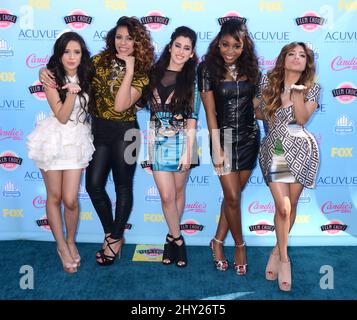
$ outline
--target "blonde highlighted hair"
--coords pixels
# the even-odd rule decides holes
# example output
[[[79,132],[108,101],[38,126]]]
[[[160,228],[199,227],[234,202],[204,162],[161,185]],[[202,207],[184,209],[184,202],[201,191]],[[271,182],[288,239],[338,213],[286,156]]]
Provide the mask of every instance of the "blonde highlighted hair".
[[[115,59],[116,54],[115,41],[115,37],[117,29],[122,26],[127,27],[129,35],[134,39],[134,49],[135,65],[134,69],[136,73],[141,74],[148,74],[149,71],[154,61],[154,49],[151,37],[145,26],[140,22],[138,18],[132,17],[122,16],[117,22],[116,26],[111,29],[107,34],[106,39],[106,46],[101,53],[101,58],[100,63],[104,64],[109,65],[112,59]]]
[[[301,46],[304,50],[306,54],[306,66],[299,79],[296,84],[299,85],[303,85],[307,87],[306,93],[311,88],[314,82],[316,68],[314,60],[314,53],[305,43],[301,42],[292,42],[292,43],[285,45],[282,49],[278,57],[274,68],[267,73],[268,83],[267,87],[263,90],[263,100],[265,104],[263,111],[264,115],[268,119],[273,117],[277,109],[282,106],[281,95],[284,89],[285,67],[285,59],[287,54],[297,46]]]

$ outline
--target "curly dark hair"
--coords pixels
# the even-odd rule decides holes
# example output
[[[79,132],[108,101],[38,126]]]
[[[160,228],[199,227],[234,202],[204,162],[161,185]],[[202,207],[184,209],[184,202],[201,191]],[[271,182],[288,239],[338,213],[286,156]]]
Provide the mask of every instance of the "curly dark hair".
[[[106,46],[100,54],[101,58],[99,63],[109,66],[112,60],[116,58],[115,38],[117,29],[120,27],[127,27],[128,32],[130,36],[134,39],[134,49],[135,65],[134,69],[136,73],[141,74],[147,74],[151,67],[154,60],[154,49],[151,37],[145,26],[140,22],[138,18],[132,17],[123,16],[117,21],[116,26],[109,30],[106,37]]]
[[[271,117],[274,115],[276,110],[282,105],[281,98],[281,94],[284,88],[285,64],[285,59],[287,54],[297,46],[301,46],[304,50],[306,54],[306,66],[305,70],[301,74],[300,78],[296,84],[299,85],[305,85],[307,88],[306,93],[312,87],[315,75],[316,68],[314,58],[314,53],[305,43],[301,42],[293,42],[286,45],[282,48],[280,53],[277,59],[275,66],[272,70],[268,71],[267,75],[269,84],[263,93],[263,98],[266,106],[263,111],[266,116]]]
[[[67,89],[60,89],[67,83],[66,74],[62,61],[62,57],[69,42],[74,41],[80,45],[82,54],[80,63],[77,70],[77,74],[81,90],[78,94],[82,111],[78,116],[78,119],[85,112],[85,121],[88,120],[88,110],[93,109],[94,100],[92,99],[91,81],[94,74],[94,71],[92,63],[90,59],[90,53],[83,38],[77,32],[65,32],[55,42],[53,50],[53,54],[50,58],[47,67],[54,75],[59,89],[57,89],[62,103],[66,100]],[[85,100],[83,93],[87,93],[89,97],[89,101]]]
[[[220,54],[219,43],[223,36],[230,35],[237,41],[243,40],[244,48],[239,58],[237,59],[236,64],[240,75],[245,75],[251,83],[256,83],[259,78],[259,71],[258,60],[255,51],[255,47],[244,22],[237,19],[230,19],[222,24],[220,31],[210,44],[206,54],[203,59],[207,64],[208,68],[214,80],[218,82],[224,79],[227,71],[224,65],[224,60]]]
[[[181,112],[185,115],[190,115],[192,112],[192,102],[194,98],[194,91],[196,68],[198,62],[198,58],[194,50],[197,42],[197,35],[193,30],[185,26],[177,27],[172,34],[170,42],[166,45],[160,57],[151,70],[149,76],[149,84],[145,89],[144,95],[146,100],[153,101],[153,93],[164,76],[170,62],[171,56],[170,49],[176,39],[181,36],[191,40],[193,56],[187,61],[185,63],[182,69],[177,75],[176,82],[175,91],[171,99],[172,113]]]

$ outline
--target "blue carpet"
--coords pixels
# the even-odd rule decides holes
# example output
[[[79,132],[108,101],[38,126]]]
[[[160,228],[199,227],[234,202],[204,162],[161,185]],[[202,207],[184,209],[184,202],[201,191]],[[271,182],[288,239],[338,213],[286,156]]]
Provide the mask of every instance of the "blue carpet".
[[[123,249],[122,258],[112,266],[101,267],[96,264],[94,256],[101,244],[78,243],[78,247],[82,258],[81,268],[74,274],[64,273],[53,242],[21,241],[0,241],[1,256],[0,293],[1,300],[115,300],[197,300],[201,299],[250,300],[357,300],[357,294],[357,247],[289,247],[289,254],[292,261],[293,279],[293,287],[290,293],[281,292],[276,281],[272,282],[265,280],[264,271],[271,249],[270,247],[247,247],[247,256],[249,267],[247,275],[242,277],[235,275],[232,267],[226,272],[216,271],[213,266],[211,253],[209,247],[195,246],[188,247],[189,265],[181,270],[174,265],[166,266],[156,262],[132,262],[135,245],[126,244]],[[20,289],[20,281],[24,274],[20,273],[20,268],[25,265],[32,266],[34,273],[34,289]],[[331,266],[333,270],[333,289],[321,289],[319,280],[325,275],[320,272],[320,268],[325,265]],[[233,247],[225,247],[225,253],[231,263],[233,256]]]

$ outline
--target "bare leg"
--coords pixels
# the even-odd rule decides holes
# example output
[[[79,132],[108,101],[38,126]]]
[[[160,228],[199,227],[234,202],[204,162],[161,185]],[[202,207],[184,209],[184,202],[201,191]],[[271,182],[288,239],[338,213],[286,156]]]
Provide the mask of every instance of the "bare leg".
[[[64,204],[64,218],[66,226],[66,241],[70,252],[73,259],[79,264],[80,257],[77,249],[75,243],[75,238],[78,224],[79,216],[78,193],[80,183],[80,179],[82,170],[80,169],[73,170],[67,170],[63,171],[62,188],[62,192]]]
[[[300,196],[303,189],[303,187],[300,183],[296,183],[294,184],[289,184],[289,192],[291,204],[290,224],[289,232],[289,234],[294,224],[296,218],[298,201]],[[274,255],[275,254],[279,254],[278,244],[276,244],[273,250]]]
[[[46,208],[47,218],[53,235],[55,239],[61,260],[65,271],[71,272],[75,272],[77,270],[73,266],[75,265],[74,261],[71,256],[66,242],[64,238],[62,218],[61,210],[62,190],[62,183],[63,171],[57,170],[51,170],[47,171],[41,170],[42,175],[45,183],[47,196],[46,204]]]
[[[221,205],[221,209],[220,216],[215,236],[215,238],[221,241],[222,241],[226,238],[229,228],[229,227],[224,211],[224,199]],[[213,243],[214,248],[215,256],[217,260],[225,260],[225,257],[223,251],[223,244],[222,244],[215,241]],[[247,171],[241,171],[239,172],[241,187],[241,191],[243,191],[250,176],[252,171],[245,170]]]
[[[180,221],[184,211],[185,205],[185,197],[186,185],[188,180],[189,174],[190,171],[186,171],[184,172],[176,172],[174,173],[174,177],[176,193],[176,206],[178,211],[178,215],[179,221]]]
[[[289,185],[285,183],[271,182],[269,185],[275,204],[275,213],[274,220],[275,224],[278,247],[281,261],[286,262],[288,261],[287,245],[288,241],[288,236],[290,228],[290,224],[291,204],[290,198]]]
[[[240,189],[241,183],[239,173],[235,172],[231,173],[226,175],[220,176],[220,179],[223,190],[224,196],[224,211],[231,233],[236,245],[235,250],[235,256],[234,260],[237,265],[241,265],[246,264],[245,247],[237,247],[237,245],[243,244],[243,240],[241,218],[241,187]]]
[[[155,171],[154,170],[153,174],[156,185],[160,194],[162,207],[165,218],[169,229],[169,233],[175,238],[180,236],[179,213],[176,203],[176,188],[174,174],[173,172]]]

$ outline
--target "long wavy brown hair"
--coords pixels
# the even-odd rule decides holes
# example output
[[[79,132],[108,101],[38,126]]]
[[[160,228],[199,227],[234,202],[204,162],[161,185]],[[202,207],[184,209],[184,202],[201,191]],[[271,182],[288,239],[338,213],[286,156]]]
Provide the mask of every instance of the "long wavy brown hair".
[[[273,118],[276,111],[282,105],[281,96],[284,89],[285,67],[285,59],[287,54],[296,47],[300,46],[304,49],[306,56],[306,67],[296,84],[297,85],[303,85],[307,87],[306,94],[312,86],[314,81],[316,68],[314,60],[314,53],[305,43],[301,42],[292,42],[292,43],[285,45],[282,49],[278,57],[274,68],[267,73],[268,81],[268,85],[263,92],[263,100],[265,104],[263,111],[264,115],[268,118]]]
[[[119,27],[127,27],[129,35],[134,39],[134,50],[133,54],[135,58],[135,65],[134,69],[136,73],[141,74],[147,74],[152,66],[154,59],[154,49],[151,37],[145,26],[135,17],[132,17],[122,16],[117,22],[116,26],[109,30],[106,37],[106,46],[101,53],[101,58],[99,64],[110,65],[111,61],[116,58],[115,38],[116,32]]]
[[[237,67],[240,75],[245,75],[251,83],[256,83],[259,76],[259,71],[258,60],[255,51],[255,47],[247,29],[247,26],[241,21],[237,19],[232,19],[223,23],[219,32],[210,44],[204,59],[211,74],[213,79],[217,82],[223,80],[227,71],[224,64],[224,60],[220,54],[219,41],[226,35],[230,35],[237,41],[243,40],[244,49],[236,62]]]

